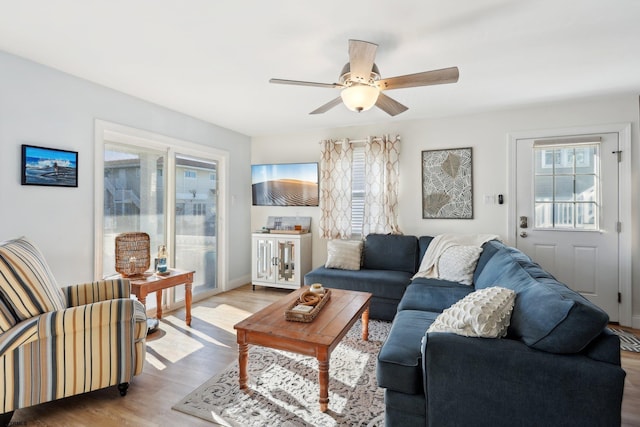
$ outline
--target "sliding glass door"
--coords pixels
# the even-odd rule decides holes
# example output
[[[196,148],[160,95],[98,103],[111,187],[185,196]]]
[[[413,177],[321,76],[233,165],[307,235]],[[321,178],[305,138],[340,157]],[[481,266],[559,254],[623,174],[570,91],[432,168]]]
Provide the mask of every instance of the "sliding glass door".
[[[102,277],[115,276],[115,238],[119,233],[139,231],[150,235],[151,269],[159,245],[168,244],[169,267],[195,271],[192,290],[194,297],[218,292],[218,227],[219,165],[218,160],[205,155],[177,154],[171,149],[157,149],[142,145],[114,143],[105,141],[103,164],[104,181],[102,219]],[[166,291],[163,301],[166,308],[171,309],[184,300],[184,286],[179,286]],[[153,309],[156,304],[156,298],[146,298],[147,309]]]

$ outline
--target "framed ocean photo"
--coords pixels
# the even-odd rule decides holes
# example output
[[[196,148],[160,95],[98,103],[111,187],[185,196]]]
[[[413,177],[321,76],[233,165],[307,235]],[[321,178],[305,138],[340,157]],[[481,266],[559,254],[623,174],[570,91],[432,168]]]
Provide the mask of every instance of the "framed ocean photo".
[[[27,145],[22,145],[21,185],[28,185],[68,187],[78,187],[78,152]]]

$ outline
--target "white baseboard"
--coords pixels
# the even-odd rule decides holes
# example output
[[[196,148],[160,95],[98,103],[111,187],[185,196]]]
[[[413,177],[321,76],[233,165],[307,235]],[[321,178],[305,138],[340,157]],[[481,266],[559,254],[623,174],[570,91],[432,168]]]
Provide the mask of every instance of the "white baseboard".
[[[233,280],[228,281],[226,285],[225,290],[231,290],[247,284],[251,283],[251,277],[250,275],[246,275],[240,277]]]
[[[640,315],[636,315],[632,317],[632,323],[631,327],[635,329],[640,329]]]

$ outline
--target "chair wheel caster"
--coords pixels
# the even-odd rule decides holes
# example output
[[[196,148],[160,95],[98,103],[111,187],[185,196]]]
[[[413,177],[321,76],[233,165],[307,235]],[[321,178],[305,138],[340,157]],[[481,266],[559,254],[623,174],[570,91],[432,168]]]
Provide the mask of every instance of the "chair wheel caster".
[[[120,383],[122,384],[118,384],[117,388],[118,388],[120,395],[124,397],[127,393],[129,385],[129,383]]]
[[[3,427],[11,425],[11,420],[14,413],[14,411],[13,411],[1,414],[0,415],[0,426]]]

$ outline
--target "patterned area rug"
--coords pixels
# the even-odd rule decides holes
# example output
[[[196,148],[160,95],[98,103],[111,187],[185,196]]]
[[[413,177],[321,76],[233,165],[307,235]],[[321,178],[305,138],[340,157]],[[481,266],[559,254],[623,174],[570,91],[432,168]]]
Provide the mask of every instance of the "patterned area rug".
[[[621,350],[629,351],[634,352],[640,352],[640,340],[637,336],[632,333],[625,330],[612,327],[608,329],[620,337],[620,346]]]
[[[238,384],[238,365],[236,361],[223,372],[211,378],[175,405],[173,409],[225,426],[262,426],[267,425],[290,426],[359,426],[376,427],[384,425],[384,405],[383,390],[377,386],[375,373],[377,354],[389,331],[391,323],[373,320],[369,323],[369,342],[361,340],[361,324],[359,320],[330,355],[329,410],[324,413],[319,411],[319,393],[317,360],[306,356],[250,345],[249,354],[249,392],[240,392]]]

